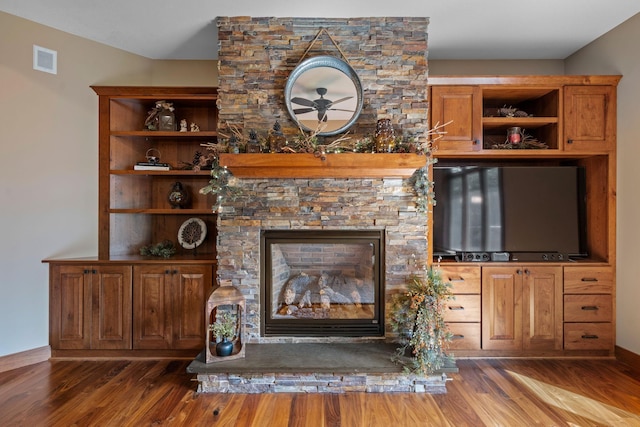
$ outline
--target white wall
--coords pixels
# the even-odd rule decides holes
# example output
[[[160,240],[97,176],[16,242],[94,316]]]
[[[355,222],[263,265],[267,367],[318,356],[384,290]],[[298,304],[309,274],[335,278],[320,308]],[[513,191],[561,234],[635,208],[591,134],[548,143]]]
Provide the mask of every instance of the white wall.
[[[637,187],[640,180],[640,169],[637,162],[640,157],[640,144],[638,140],[640,133],[640,57],[638,53],[638,40],[640,40],[640,13],[574,54],[565,61],[566,72],[574,74],[619,74],[623,75],[618,87],[617,104],[618,119],[617,214],[617,345],[640,355],[640,334],[637,329],[640,324],[640,310],[638,306],[640,302],[640,228],[636,223],[640,217],[640,192]]]

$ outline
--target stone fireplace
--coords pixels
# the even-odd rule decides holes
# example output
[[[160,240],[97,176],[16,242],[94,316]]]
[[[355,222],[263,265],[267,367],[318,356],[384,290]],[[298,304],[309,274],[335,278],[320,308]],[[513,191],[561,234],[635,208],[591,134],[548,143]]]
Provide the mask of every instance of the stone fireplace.
[[[311,341],[360,341],[370,339],[381,339],[389,329],[383,314],[392,294],[403,288],[407,278],[419,268],[415,260],[426,259],[427,248],[426,235],[427,227],[425,215],[416,211],[414,192],[406,179],[235,179],[234,184],[243,188],[243,197],[226,205],[218,215],[218,279],[221,284],[232,284],[245,295],[247,320],[246,328],[247,342],[257,343]],[[305,238],[305,233],[327,231],[339,241],[341,232],[345,238],[366,234],[368,242],[358,255],[364,258],[365,249],[371,251],[380,262],[369,270],[341,267],[342,260],[329,265],[329,256],[319,265],[304,265],[306,274],[319,276],[324,272],[333,278],[341,276],[369,282],[372,292],[379,292],[378,305],[374,312],[364,321],[360,319],[360,333],[320,333],[312,329],[306,333],[280,334],[265,329],[264,316],[275,308],[281,308],[280,289],[272,290],[269,295],[265,294],[266,260],[261,259],[264,233],[294,230],[302,232],[299,237]],[[304,272],[291,260],[286,277]],[[271,249],[270,257],[281,256],[282,246]],[[379,248],[368,247],[372,242],[372,236],[378,236]],[[323,319],[321,331],[335,322],[325,323]],[[371,264],[371,253],[367,253],[367,261]],[[285,249],[293,252],[301,246]],[[295,302],[300,308],[300,295]],[[364,291],[360,298],[368,300]],[[346,286],[340,293],[349,293]],[[312,243],[308,234],[305,242]],[[323,245],[332,244],[326,240]],[[350,303],[357,304],[352,298]]]
[[[222,285],[234,285],[246,298],[246,343],[326,342],[357,342],[383,339],[390,333],[385,313],[392,294],[401,290],[408,276],[420,269],[427,255],[427,217],[415,209],[415,195],[407,178],[362,176],[346,178],[262,178],[258,177],[234,178],[232,184],[242,188],[242,198],[224,203],[217,220],[218,283]],[[304,56],[325,55],[344,56],[360,77],[364,92],[364,109],[349,133],[352,139],[371,135],[379,118],[390,118],[397,134],[419,137],[427,128],[427,18],[357,18],[347,19],[219,17],[217,21],[219,46],[219,85],[218,89],[219,129],[233,126],[247,133],[251,128],[263,134],[278,120],[288,138],[300,132],[289,118],[284,104],[283,91],[287,77]],[[266,326],[265,318],[270,316],[279,321],[282,289],[266,291],[264,255],[261,250],[264,233],[296,230],[307,232],[373,233],[380,236],[378,266],[372,266],[369,273],[336,265],[305,266],[308,272],[288,266],[293,274],[328,275],[328,280],[349,282],[338,294],[352,294],[348,287],[359,280],[365,281],[377,298],[365,311],[358,311],[353,307],[364,304],[353,297],[340,309],[336,299],[329,303],[328,319],[296,319],[302,322],[321,324],[314,329],[286,333]],[[339,46],[339,51],[331,40],[322,40],[306,52],[321,28],[325,28]],[[341,319],[342,326],[334,328],[330,304],[354,319]],[[321,293],[317,292],[313,304],[322,313]],[[301,309],[299,295],[294,305]],[[349,330],[348,323],[360,323]],[[294,167],[296,154],[291,154]]]

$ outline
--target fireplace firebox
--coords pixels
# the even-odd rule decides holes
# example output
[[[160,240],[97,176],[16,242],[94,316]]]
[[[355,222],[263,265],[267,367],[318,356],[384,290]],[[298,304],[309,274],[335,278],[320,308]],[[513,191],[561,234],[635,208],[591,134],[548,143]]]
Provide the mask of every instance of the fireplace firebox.
[[[384,336],[384,230],[262,230],[261,238],[261,335],[269,336],[329,337],[334,336],[365,337]]]

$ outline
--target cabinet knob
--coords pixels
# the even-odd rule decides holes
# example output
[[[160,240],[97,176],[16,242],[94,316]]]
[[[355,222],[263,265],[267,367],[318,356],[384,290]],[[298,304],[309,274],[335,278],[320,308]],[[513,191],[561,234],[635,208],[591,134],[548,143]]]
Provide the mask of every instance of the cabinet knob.
[[[464,310],[464,307],[462,306],[448,306],[448,309],[451,310]]]
[[[171,274],[171,271],[167,269],[166,271],[165,269],[165,274],[168,274],[166,275]]]
[[[583,306],[582,305],[581,310],[590,311],[597,311],[598,309],[598,307],[596,306]]]
[[[454,334],[453,336],[452,334],[452,339],[464,339],[464,335],[460,334]]]
[[[580,337],[583,339],[598,339],[599,337],[597,335],[593,334],[585,334]]]
[[[568,139],[567,142],[567,144],[572,144],[573,142],[573,140],[572,139]]]
[[[598,282],[598,279],[596,278],[583,277],[581,280],[583,282]]]

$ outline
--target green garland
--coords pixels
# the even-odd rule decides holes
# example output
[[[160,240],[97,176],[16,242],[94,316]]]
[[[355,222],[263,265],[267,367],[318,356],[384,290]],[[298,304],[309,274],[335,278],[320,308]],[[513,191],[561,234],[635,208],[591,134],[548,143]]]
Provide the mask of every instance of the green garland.
[[[450,357],[446,352],[451,336],[444,321],[444,313],[446,301],[452,298],[450,284],[443,281],[438,271],[431,267],[426,270],[426,278],[412,276],[409,281],[406,292],[394,296],[392,300],[392,313],[390,317],[390,324],[392,329],[397,335],[401,344],[393,358],[395,362],[404,365],[406,371],[425,376],[433,373],[442,367]],[[412,356],[407,358],[409,351]]]
[[[199,190],[200,193],[205,195],[210,193],[216,196],[215,202],[211,209],[215,212],[221,209],[222,204],[228,200],[230,201],[234,201],[240,197],[242,193],[242,188],[230,185],[229,181],[232,174],[227,168],[219,165],[218,159],[216,156],[211,163],[211,177],[209,184]]]
[[[143,256],[154,256],[159,257],[168,258],[172,256],[176,253],[176,249],[173,242],[169,240],[165,240],[161,242],[154,245],[143,246],[140,250],[140,254]]]

